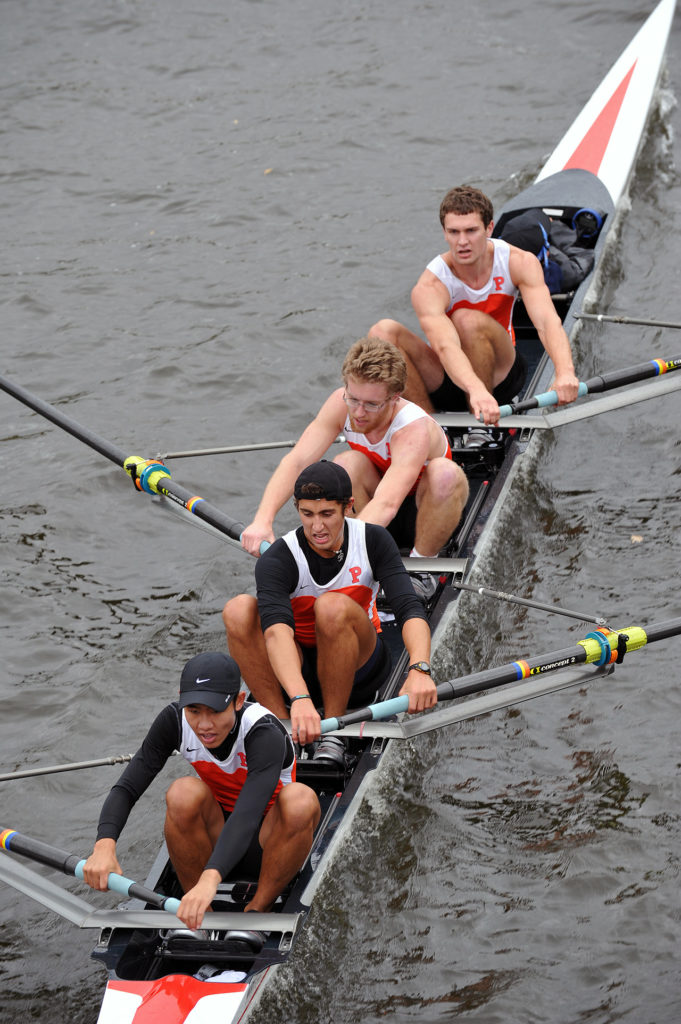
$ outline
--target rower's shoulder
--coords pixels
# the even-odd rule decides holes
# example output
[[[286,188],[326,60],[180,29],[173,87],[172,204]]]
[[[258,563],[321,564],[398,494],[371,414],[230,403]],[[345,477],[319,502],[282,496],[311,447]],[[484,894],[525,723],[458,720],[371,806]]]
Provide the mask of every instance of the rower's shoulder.
[[[438,309],[442,305],[445,309],[449,300],[449,289],[444,279],[456,276],[448,265],[444,261],[444,257],[436,257],[422,272],[412,289],[411,296],[412,304],[417,311],[423,306],[428,307],[428,312],[434,301]],[[442,261],[436,266],[436,260]]]
[[[519,287],[523,285],[532,285],[544,281],[542,266],[537,257],[532,253],[509,244],[509,253],[508,262],[512,283]]]

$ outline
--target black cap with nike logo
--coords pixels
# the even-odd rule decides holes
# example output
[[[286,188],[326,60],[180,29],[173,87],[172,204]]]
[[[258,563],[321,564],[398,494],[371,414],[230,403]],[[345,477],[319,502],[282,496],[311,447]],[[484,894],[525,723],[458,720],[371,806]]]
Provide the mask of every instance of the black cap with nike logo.
[[[220,652],[205,652],[195,656],[186,663],[181,674],[179,703],[181,708],[194,704],[203,704],[218,712],[226,709],[232,699],[239,692],[241,685],[241,677],[238,665],[230,656]]]

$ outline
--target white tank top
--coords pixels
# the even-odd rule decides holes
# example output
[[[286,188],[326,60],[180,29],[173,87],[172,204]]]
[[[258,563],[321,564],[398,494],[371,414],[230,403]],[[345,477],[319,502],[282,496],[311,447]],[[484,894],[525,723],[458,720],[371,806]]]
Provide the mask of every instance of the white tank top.
[[[314,603],[322,594],[333,592],[343,592],[357,602],[366,612],[377,631],[381,631],[376,605],[379,583],[374,579],[366,548],[365,522],[355,519],[345,519],[348,526],[348,549],[346,557],[336,576],[325,584],[320,584],[313,579],[308,563],[294,531],[284,535],[283,539],[294,557],[298,570],[298,582],[290,597],[295,623],[295,638],[303,646],[316,646]]]
[[[460,280],[453,272],[441,256],[436,257],[426,266],[447,288],[450,298],[450,303],[446,312],[450,318],[456,309],[461,308],[477,309],[488,314],[508,332],[511,338],[515,341],[512,323],[513,308],[518,291],[511,279],[509,266],[510,248],[509,243],[495,237],[492,241],[494,248],[494,257],[492,271],[489,279],[481,289],[473,289]]]
[[[182,714],[182,736],[180,753],[194,768],[199,776],[206,784],[222,807],[229,812],[233,810],[247,776],[247,762],[245,748],[245,739],[252,727],[264,716],[271,713],[257,703],[247,703],[241,718],[237,738],[226,760],[221,762],[202,744],[187,722],[183,709]],[[282,769],[279,782],[267,806],[267,811],[272,806],[281,788],[295,779],[295,758],[290,768]]]
[[[393,434],[410,423],[429,415],[423,409],[407,400],[393,419],[383,437],[377,443],[371,443],[364,434],[352,430],[350,416],[346,417],[343,433],[347,442],[352,449],[359,451],[367,456],[382,476],[386,473],[391,464],[391,450],[390,445]],[[451,450],[445,434],[442,430],[442,457],[451,457]],[[423,470],[408,493],[413,494],[416,490]],[[426,460],[424,466],[430,461]]]

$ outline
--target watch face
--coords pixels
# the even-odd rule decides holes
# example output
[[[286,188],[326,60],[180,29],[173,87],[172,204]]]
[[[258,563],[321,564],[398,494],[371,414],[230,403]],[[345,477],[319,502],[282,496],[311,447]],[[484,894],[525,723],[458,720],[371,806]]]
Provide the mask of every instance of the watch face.
[[[429,664],[425,661],[421,661],[413,664],[411,667],[420,671],[424,673],[430,673],[431,669]]]

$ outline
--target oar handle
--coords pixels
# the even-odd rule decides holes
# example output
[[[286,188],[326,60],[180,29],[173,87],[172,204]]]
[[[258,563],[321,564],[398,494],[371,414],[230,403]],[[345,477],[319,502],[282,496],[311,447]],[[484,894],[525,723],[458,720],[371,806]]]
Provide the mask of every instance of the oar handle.
[[[0,848],[18,854],[84,881],[83,869],[86,861],[74,855],[11,829],[0,830]],[[108,889],[121,895],[134,897],[175,915],[181,904],[177,899],[163,895],[121,875],[109,873],[107,883]]]
[[[506,417],[521,412],[537,408],[541,408],[553,406],[558,404],[558,396],[555,389],[547,392],[536,395],[529,399],[514,403],[502,405],[499,412],[500,418]],[[578,388],[578,397],[582,397],[589,393],[588,383],[584,382],[580,382]]]
[[[653,359],[641,364],[604,373],[579,383],[578,398],[589,394],[611,390],[632,383],[673,371],[681,368],[681,357],[675,357],[671,359]],[[537,408],[549,407],[558,404],[558,398],[555,389],[521,401],[500,406],[500,418]]]
[[[438,702],[462,697],[538,675],[585,663],[599,666],[621,660],[627,653],[638,650],[647,644],[681,634],[681,617],[643,627],[632,627],[615,631],[604,627],[592,632],[572,647],[531,658],[526,658],[439,684],[436,689]],[[321,722],[321,733],[341,730],[347,725],[368,721],[384,719],[408,709],[408,695],[403,695],[362,708],[350,711],[339,717],[326,719]]]
[[[124,876],[113,873],[109,873],[107,881],[107,889],[124,896],[136,897],[171,913],[176,914],[181,902],[174,897],[165,897]],[[73,875],[83,881],[85,880],[83,870],[87,860],[82,859],[74,866]]]
[[[263,540],[259,547],[259,553],[262,555],[271,545],[269,541]],[[241,541],[243,534],[240,534],[239,541]]]
[[[383,719],[408,710],[409,699],[407,695],[403,695],[371,705],[354,712],[348,712],[340,718],[332,717],[321,721],[321,732],[325,733],[341,729],[354,722]]]

